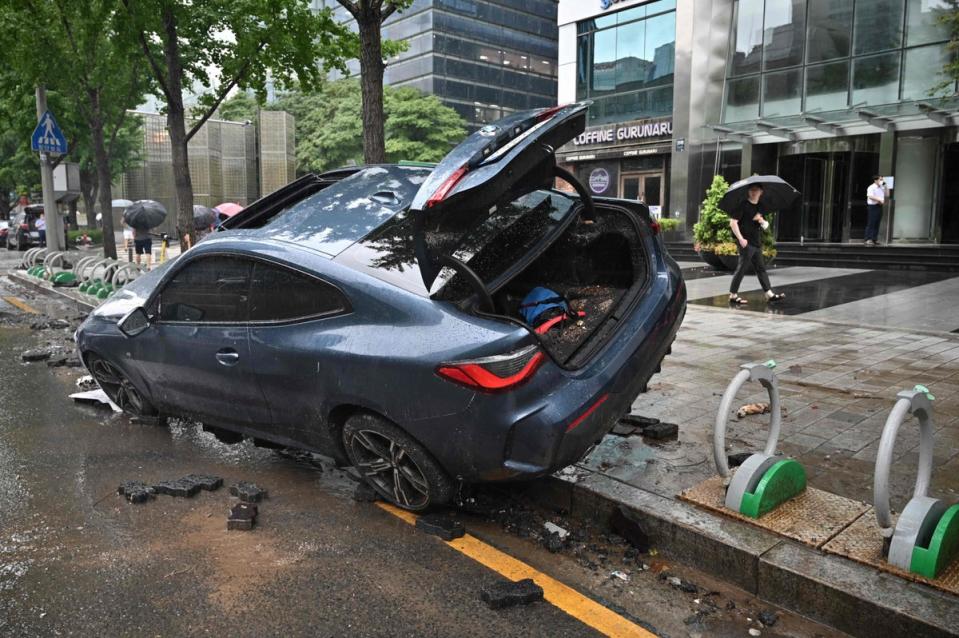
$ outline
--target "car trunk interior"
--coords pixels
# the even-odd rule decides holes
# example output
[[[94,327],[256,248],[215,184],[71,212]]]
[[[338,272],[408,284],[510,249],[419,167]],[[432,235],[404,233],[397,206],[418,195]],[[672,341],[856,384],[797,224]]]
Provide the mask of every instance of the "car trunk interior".
[[[569,367],[576,367],[585,363],[584,351],[591,351],[611,334],[612,330],[597,331],[645,285],[648,272],[648,259],[631,215],[622,209],[597,205],[595,223],[577,221],[535,261],[496,292],[494,298],[498,313],[523,321],[520,307],[526,295],[536,287],[545,287],[558,293],[568,301],[571,308],[578,316],[561,322],[541,335],[544,346],[557,361]],[[595,333],[600,343],[591,343],[589,348],[581,348]]]

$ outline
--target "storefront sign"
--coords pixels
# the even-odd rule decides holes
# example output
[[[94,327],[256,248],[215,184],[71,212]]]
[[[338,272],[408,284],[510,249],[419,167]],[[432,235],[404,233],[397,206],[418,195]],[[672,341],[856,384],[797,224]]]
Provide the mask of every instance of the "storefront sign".
[[[600,5],[603,10],[607,10],[612,6],[619,3],[625,0],[600,0]]]
[[[664,120],[630,123],[612,127],[595,129],[586,131],[573,140],[574,146],[603,144],[627,143],[632,141],[671,136],[673,131],[671,118]]]
[[[607,170],[603,168],[596,168],[589,174],[588,182],[591,190],[597,194],[602,194],[608,189],[610,182],[610,176]]]

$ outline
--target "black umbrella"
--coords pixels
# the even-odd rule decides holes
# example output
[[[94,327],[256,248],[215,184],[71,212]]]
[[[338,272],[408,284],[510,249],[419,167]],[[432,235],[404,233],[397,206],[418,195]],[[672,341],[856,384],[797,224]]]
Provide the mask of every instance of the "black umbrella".
[[[764,189],[759,203],[764,212],[774,212],[783,211],[791,208],[800,194],[795,188],[777,176],[771,175],[756,175],[737,181],[731,185],[719,203],[719,208],[728,213],[736,210],[742,202],[746,200],[750,186],[759,184]]]
[[[200,205],[193,205],[194,227],[195,230],[209,230],[212,225],[218,220],[218,212],[211,208]]]
[[[162,224],[166,217],[167,212],[163,205],[153,200],[138,200],[125,209],[123,216],[123,221],[132,228],[143,230],[149,230]]]

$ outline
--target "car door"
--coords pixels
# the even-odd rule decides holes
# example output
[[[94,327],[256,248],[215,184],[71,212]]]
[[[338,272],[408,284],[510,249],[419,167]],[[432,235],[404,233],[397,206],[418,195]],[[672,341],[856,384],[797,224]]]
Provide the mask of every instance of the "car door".
[[[336,388],[338,358],[349,355],[337,346],[349,341],[351,324],[350,305],[344,294],[329,282],[285,264],[258,260],[254,265],[250,295],[250,346],[260,387],[272,413],[274,428],[274,436],[296,442],[307,447],[330,452],[332,443],[325,423],[329,409],[328,398]]]
[[[250,259],[237,255],[215,254],[194,258],[179,266],[161,287],[157,301],[156,318],[150,338],[133,340],[140,350],[137,358],[144,370],[144,376],[152,381],[154,397],[163,407],[179,414],[189,415],[209,424],[269,427],[270,413],[257,384],[250,355],[248,318],[250,282],[253,264]]]

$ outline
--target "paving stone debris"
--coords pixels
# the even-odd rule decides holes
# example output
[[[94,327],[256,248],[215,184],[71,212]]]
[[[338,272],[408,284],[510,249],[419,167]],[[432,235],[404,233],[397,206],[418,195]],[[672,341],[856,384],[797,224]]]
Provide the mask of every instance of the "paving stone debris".
[[[190,497],[194,496],[200,491],[201,487],[199,484],[183,479],[167,481],[160,482],[154,485],[155,491],[160,494],[164,494],[176,497]]]
[[[258,506],[252,503],[241,502],[236,504],[231,508],[227,523],[227,530],[240,530],[247,531],[253,529],[258,513]]]
[[[49,367],[73,367],[77,368],[82,367],[82,363],[78,356],[74,355],[58,355],[47,360],[45,364]]]
[[[678,436],[678,425],[674,423],[668,423],[662,422],[657,424],[649,426],[643,429],[642,433],[643,437],[659,440],[675,438]]]
[[[214,491],[223,486],[223,478],[211,475],[207,475],[189,474],[181,479],[181,481],[191,482],[199,486],[202,490],[209,491]]]
[[[631,425],[640,429],[661,423],[659,419],[629,413],[619,419],[619,423],[627,425]]]
[[[778,621],[778,615],[775,611],[766,610],[758,614],[758,620],[766,627],[773,627]]]
[[[379,500],[379,496],[374,489],[364,482],[362,482],[357,484],[352,495],[353,500],[366,503],[369,502],[374,502]]]
[[[50,358],[53,353],[50,349],[33,349],[22,352],[21,357],[22,361],[27,362],[33,362],[42,361]]]
[[[136,504],[145,502],[155,497],[155,491],[153,487],[139,481],[126,481],[119,486],[117,491],[119,495],[124,496],[128,502]]]
[[[548,533],[558,535],[564,541],[569,534],[569,531],[552,522],[545,522],[544,527]]]
[[[496,583],[481,591],[481,598],[492,609],[500,609],[512,606],[529,604],[543,599],[543,589],[531,579],[525,579],[513,582],[509,581]]]
[[[450,541],[465,535],[465,528],[462,522],[442,514],[435,513],[433,514],[426,514],[419,517],[416,522],[416,528],[424,532],[438,537],[446,541]]]
[[[249,503],[257,503],[268,497],[268,492],[254,483],[240,481],[230,487],[230,494],[239,498],[241,501]]]

